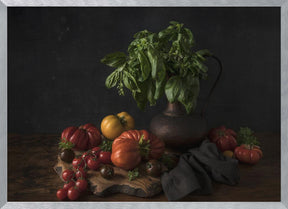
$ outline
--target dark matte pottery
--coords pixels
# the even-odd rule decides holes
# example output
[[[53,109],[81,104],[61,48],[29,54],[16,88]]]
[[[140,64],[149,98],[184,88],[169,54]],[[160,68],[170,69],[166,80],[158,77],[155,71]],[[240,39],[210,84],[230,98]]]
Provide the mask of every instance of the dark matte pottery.
[[[153,118],[150,124],[150,131],[161,139],[165,142],[166,147],[171,148],[180,148],[193,147],[199,145],[202,140],[203,140],[207,133],[207,124],[205,119],[198,114],[187,115],[185,111],[180,103],[169,103],[166,110],[163,113],[158,115]]]

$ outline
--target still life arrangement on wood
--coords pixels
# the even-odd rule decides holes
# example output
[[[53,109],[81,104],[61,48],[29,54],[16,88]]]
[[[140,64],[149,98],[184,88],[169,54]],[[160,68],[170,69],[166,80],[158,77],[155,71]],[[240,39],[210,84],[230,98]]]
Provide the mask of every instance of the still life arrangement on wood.
[[[240,180],[238,169],[238,164],[243,163],[255,166],[263,156],[259,141],[252,130],[247,127],[239,127],[239,130],[233,130],[228,127],[222,126],[208,129],[205,117],[205,112],[210,97],[221,75],[222,69],[221,61],[208,50],[193,50],[195,44],[192,32],[181,23],[172,21],[166,29],[156,33],[145,30],[139,32],[134,35],[134,39],[128,46],[128,54],[121,52],[115,52],[104,57],[101,62],[115,69],[106,79],[105,84],[107,88],[117,88],[119,95],[123,95],[130,91],[139,109],[144,110],[147,105],[154,106],[159,98],[163,97],[167,98],[167,108],[160,114],[151,119],[149,130],[139,130],[133,116],[125,111],[114,115],[109,112],[101,121],[101,126],[97,127],[90,123],[79,126],[66,127],[62,132],[59,144],[59,154],[54,170],[64,182],[63,187],[57,191],[57,199],[62,200],[76,200],[88,190],[95,195],[103,197],[115,193],[121,193],[141,197],[152,197],[164,191],[168,200],[178,200],[193,192],[200,194],[213,194],[212,183],[216,182],[236,186]],[[208,69],[204,62],[210,58],[215,59],[220,70],[212,86],[205,104],[199,114],[195,113],[198,97],[200,93],[200,80],[205,81],[208,75]]]

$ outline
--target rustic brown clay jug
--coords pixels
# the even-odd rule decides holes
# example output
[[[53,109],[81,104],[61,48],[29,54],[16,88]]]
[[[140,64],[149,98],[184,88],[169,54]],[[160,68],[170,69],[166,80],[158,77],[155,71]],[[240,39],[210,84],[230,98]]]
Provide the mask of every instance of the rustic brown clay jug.
[[[219,72],[213,85],[208,95],[206,103],[204,105],[200,114],[196,114],[194,113],[187,115],[184,107],[181,103],[177,102],[173,103],[168,103],[167,108],[161,114],[157,115],[151,120],[150,127],[150,131],[157,136],[163,140],[168,148],[181,150],[197,146],[201,143],[207,134],[207,124],[205,116],[205,111],[208,104],[209,99],[222,73],[222,64],[220,60],[215,56],[209,56],[215,59],[218,63],[219,67]]]

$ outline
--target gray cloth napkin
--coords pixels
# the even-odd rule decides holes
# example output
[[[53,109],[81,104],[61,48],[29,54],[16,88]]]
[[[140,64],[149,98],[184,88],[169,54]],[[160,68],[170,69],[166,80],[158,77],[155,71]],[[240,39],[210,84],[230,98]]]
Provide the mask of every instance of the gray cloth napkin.
[[[212,184],[212,180],[217,182],[226,184],[230,185],[234,185],[239,182],[238,161],[235,159],[223,156],[218,150],[215,144],[206,139],[201,143],[200,147],[195,148],[188,150],[188,152],[181,155],[178,163],[176,167],[169,172],[164,173],[161,177],[161,181],[162,187],[166,196],[170,200],[178,200],[193,192],[200,194],[211,194],[213,191]]]

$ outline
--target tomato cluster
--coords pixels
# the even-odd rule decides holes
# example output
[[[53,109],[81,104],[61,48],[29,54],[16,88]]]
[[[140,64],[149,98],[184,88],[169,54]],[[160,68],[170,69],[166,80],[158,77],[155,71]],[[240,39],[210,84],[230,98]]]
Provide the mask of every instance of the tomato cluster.
[[[65,182],[63,188],[59,189],[56,194],[58,199],[61,200],[66,200],[67,198],[70,200],[76,200],[80,197],[81,193],[85,192],[87,190],[88,184],[87,180],[86,179],[86,173],[83,169],[82,171],[80,168],[76,170],[76,172],[70,169],[67,169],[62,172],[62,178]]]
[[[145,130],[133,130],[135,125],[134,120],[127,112],[122,112],[115,115],[109,115],[103,118],[101,125],[101,132],[94,125],[89,123],[78,127],[72,126],[65,129],[62,133],[59,145],[62,151],[59,155],[61,160],[72,164],[72,169],[63,171],[62,177],[65,182],[64,186],[56,192],[59,200],[64,200],[68,198],[70,200],[77,200],[83,191],[84,192],[87,188],[87,170],[99,170],[100,175],[104,178],[109,179],[113,178],[114,174],[114,169],[112,164],[126,170],[131,170],[137,167],[144,160],[149,162],[147,165],[147,174],[153,176],[159,176],[161,173],[161,167],[157,161],[163,155],[165,147],[164,142],[152,134]],[[80,156],[75,156],[74,150],[83,151],[85,152]],[[148,161],[154,159],[154,161]]]
[[[86,179],[87,177],[87,170],[98,170],[102,164],[111,164],[111,152],[106,151],[102,151],[100,147],[95,147],[83,153],[82,156],[73,159],[72,164],[73,169],[67,169],[62,172],[62,178],[65,182],[64,187],[58,190],[56,195],[59,200],[64,200],[68,198],[70,200],[76,200],[80,197],[81,193],[87,190],[88,183]],[[107,166],[102,169],[105,174],[105,169],[109,169],[108,176],[110,173],[109,179],[110,178],[114,177],[110,174],[114,174],[113,166]],[[101,175],[105,178],[106,176]]]
[[[225,126],[221,126],[217,128],[212,128],[209,133],[208,136],[211,142],[215,143],[218,149],[222,152],[224,156],[230,157],[234,157],[238,160],[243,163],[252,164],[256,164],[263,156],[262,150],[256,145],[258,142],[254,133],[251,129],[247,128],[240,128],[240,130],[237,134],[234,130],[226,128]]]

